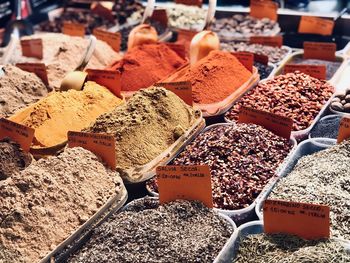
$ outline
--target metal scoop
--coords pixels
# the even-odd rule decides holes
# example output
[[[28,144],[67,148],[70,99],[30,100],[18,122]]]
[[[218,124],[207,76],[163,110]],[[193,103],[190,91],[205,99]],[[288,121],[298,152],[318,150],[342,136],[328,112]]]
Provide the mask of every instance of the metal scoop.
[[[69,72],[64,78],[61,83],[60,90],[62,91],[66,91],[70,89],[81,90],[87,77],[87,73],[83,71],[86,66],[91,58],[93,54],[96,44],[96,37],[92,35],[90,35],[90,41],[82,60],[78,66],[73,72]]]

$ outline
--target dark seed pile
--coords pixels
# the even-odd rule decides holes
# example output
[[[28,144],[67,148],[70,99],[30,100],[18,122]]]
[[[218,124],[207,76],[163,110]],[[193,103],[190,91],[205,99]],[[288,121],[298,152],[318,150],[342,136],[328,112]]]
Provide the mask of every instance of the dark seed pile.
[[[268,65],[263,64],[258,62],[254,62],[254,66],[258,69],[258,73],[260,76],[261,81],[262,79],[266,79],[270,75],[273,70],[273,67]]]
[[[342,116],[338,115],[331,115],[324,118],[323,118],[318,122],[316,124],[313,128],[310,133],[312,138],[320,137],[336,139],[338,135],[339,127]]]
[[[276,173],[277,168],[281,164],[288,154],[292,147],[288,140],[280,137],[261,127],[253,124],[238,124],[236,125],[228,125],[216,126],[201,134],[189,145],[185,149],[172,163],[174,165],[208,165],[211,170],[212,179],[213,201],[216,208],[231,210],[239,209],[247,207],[254,201],[268,182]],[[153,179],[147,183],[151,189],[157,191],[157,187],[155,179]]]
[[[227,241],[233,231],[232,226],[210,209],[198,202],[182,201],[176,201],[164,205],[158,206],[158,201],[146,198],[136,201],[136,205],[130,207],[125,211],[114,215],[107,221],[95,230],[91,238],[80,251],[69,259],[68,262],[82,263],[103,262],[136,262],[140,263],[173,262],[212,262],[216,257]]]

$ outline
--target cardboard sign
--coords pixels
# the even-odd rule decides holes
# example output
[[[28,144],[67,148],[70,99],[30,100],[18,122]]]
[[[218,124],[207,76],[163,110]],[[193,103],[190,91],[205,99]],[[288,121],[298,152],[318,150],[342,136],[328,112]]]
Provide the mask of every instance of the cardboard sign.
[[[21,145],[21,148],[28,153],[33,140],[35,130],[32,128],[13,122],[4,118],[0,118],[0,139],[2,139],[6,137],[10,138],[16,142]]]
[[[303,54],[304,59],[318,59],[331,61],[335,61],[336,44],[334,43],[311,42],[305,42],[303,43],[304,51],[304,56]]]
[[[337,143],[341,143],[344,140],[348,139],[350,136],[350,119],[345,117],[344,116],[341,120],[338,133],[337,142]]]
[[[178,32],[177,40],[180,41],[186,41],[191,42],[192,39],[198,32],[190,30],[183,29],[179,29]]]
[[[43,46],[42,39],[33,39],[23,40],[23,38],[20,42],[22,51],[22,55],[26,57],[32,57],[40,59],[44,58],[43,57]]]
[[[264,18],[268,18],[274,21],[277,21],[278,15],[277,16],[278,4],[275,2],[270,1],[254,0],[250,0],[250,15],[253,17],[260,19]]]
[[[329,206],[285,201],[277,200],[266,200],[263,207],[264,231],[269,234],[276,233],[283,233],[295,235],[307,239],[329,238],[330,234],[330,210]]]
[[[175,1],[177,4],[192,5],[200,7],[202,6],[203,0],[177,0]]]
[[[333,20],[315,17],[309,16],[302,16],[299,23],[298,32],[301,33],[307,33],[325,35],[332,35],[334,26],[334,22]]]
[[[75,147],[81,147],[86,149],[92,152],[98,156],[109,166],[114,170],[116,169],[116,164],[115,141],[115,137],[111,135],[94,133],[88,133],[80,132],[68,131],[68,147],[72,148]]]
[[[169,90],[176,94],[179,97],[187,104],[191,106],[193,106],[192,91],[192,89],[191,82],[187,81],[182,81],[184,82],[176,82],[160,83],[156,83],[155,86],[160,87],[164,87],[164,88]]]
[[[68,22],[64,22],[63,25],[62,32],[67,35],[74,36],[84,37],[85,35],[85,26],[81,24],[74,23]]]
[[[238,123],[251,123],[259,125],[279,136],[289,139],[291,134],[293,124],[293,120],[289,118],[277,115],[272,113],[259,110],[242,106],[241,106],[239,114]]]
[[[254,61],[257,62],[262,63],[260,64],[268,65],[269,58],[267,57],[269,56],[254,53]]]
[[[285,75],[287,73],[292,73],[296,71],[300,71],[301,72],[309,75],[315,78],[320,79],[326,79],[326,65],[315,65],[297,64],[286,64],[283,70]]]
[[[28,72],[31,72],[37,75],[43,82],[47,87],[49,84],[46,66],[44,63],[17,63],[16,66],[21,69]]]
[[[281,47],[283,43],[283,36],[279,35],[280,36],[254,36],[250,37],[250,43],[253,44],[258,44],[270,46],[277,47]]]
[[[232,54],[251,72],[253,71],[254,55],[253,53],[245,52],[233,52]]]
[[[88,79],[92,81],[94,81],[100,85],[105,87],[111,91],[116,96],[121,98],[121,74],[119,71],[115,70],[110,70],[90,69],[85,70],[88,74]]]
[[[166,10],[167,9],[155,9],[153,12],[152,17],[151,15],[151,20],[159,22],[162,25],[166,27],[168,26],[168,16]]]
[[[97,2],[93,2],[95,3],[92,3],[90,8],[92,13],[96,14],[102,17],[103,17],[111,22],[113,22],[115,21],[115,17],[113,15],[112,10],[108,8],[102,4]],[[112,8],[112,5],[111,6]]]
[[[192,200],[198,200],[204,203],[207,207],[212,208],[213,206],[212,195],[211,180],[211,176],[210,171],[208,166],[159,166],[156,171],[157,175],[158,188],[159,194],[159,200],[161,204],[179,199]]]
[[[111,46],[114,51],[119,52],[120,50],[121,40],[121,36],[120,32],[113,33],[101,29],[95,28],[93,31],[93,35],[95,35],[97,39],[101,40],[105,42]]]

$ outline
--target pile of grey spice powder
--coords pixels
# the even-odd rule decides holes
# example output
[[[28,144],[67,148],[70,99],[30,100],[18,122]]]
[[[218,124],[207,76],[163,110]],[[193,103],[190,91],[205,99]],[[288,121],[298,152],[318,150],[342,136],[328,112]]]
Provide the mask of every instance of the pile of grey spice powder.
[[[146,198],[137,200],[135,205],[132,205],[124,211],[115,214],[94,231],[90,240],[74,255],[67,261],[71,263],[124,262],[152,263],[161,262],[213,262],[231,235],[233,228],[228,222],[220,217],[213,210],[206,207],[201,203],[181,200],[162,205],[158,205],[158,201],[153,199]]]

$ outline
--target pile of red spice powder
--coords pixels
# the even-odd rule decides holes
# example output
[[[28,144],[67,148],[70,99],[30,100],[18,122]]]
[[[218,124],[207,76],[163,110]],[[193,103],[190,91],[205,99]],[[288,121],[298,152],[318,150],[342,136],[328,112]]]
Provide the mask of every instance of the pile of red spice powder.
[[[209,104],[218,102],[225,99],[246,82],[247,82],[253,74],[245,68],[234,55],[224,51],[212,51],[208,56],[202,59],[192,66],[183,74],[178,77],[174,75],[170,77],[173,81],[191,81],[192,85],[192,95],[194,103],[203,104]]]
[[[155,44],[145,44],[137,46],[128,51],[122,59],[114,63],[111,67],[111,69],[121,71],[121,91],[136,91],[143,88],[147,88],[162,79],[166,77],[172,73],[187,62],[186,60],[177,54],[177,53],[164,43],[159,43]]]

